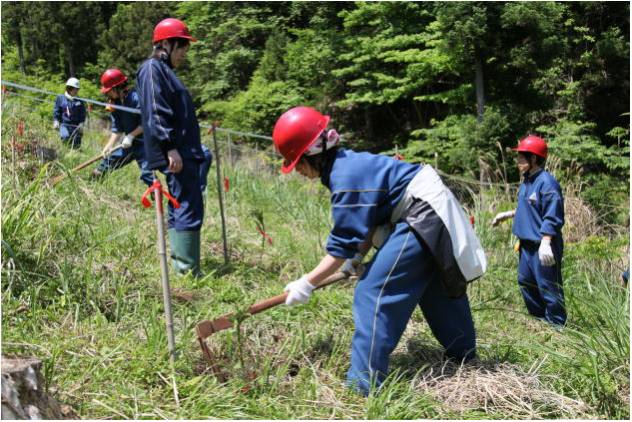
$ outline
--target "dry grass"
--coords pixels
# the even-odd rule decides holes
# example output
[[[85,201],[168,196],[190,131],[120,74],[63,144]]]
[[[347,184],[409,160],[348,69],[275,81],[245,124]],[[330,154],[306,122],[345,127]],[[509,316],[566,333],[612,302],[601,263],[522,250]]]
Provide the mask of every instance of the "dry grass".
[[[490,414],[510,415],[515,418],[537,419],[562,417],[571,418],[585,418],[591,416],[590,408],[583,402],[562,395],[544,387],[537,372],[537,367],[525,373],[515,364],[477,361],[462,365],[446,360],[438,360],[417,375],[413,381],[414,389],[426,391],[445,405],[448,410],[461,414],[478,410]]]

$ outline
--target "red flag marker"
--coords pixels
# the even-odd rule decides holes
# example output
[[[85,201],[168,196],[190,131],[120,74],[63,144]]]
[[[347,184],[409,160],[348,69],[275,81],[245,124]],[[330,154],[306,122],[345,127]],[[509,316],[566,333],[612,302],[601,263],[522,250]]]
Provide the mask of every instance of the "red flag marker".
[[[225,192],[229,192],[230,182],[228,177],[224,177],[224,188]]]
[[[259,228],[257,228],[257,229],[262,236],[267,240],[270,245],[274,244],[273,243],[272,239],[269,235]]]
[[[18,123],[17,127],[17,131],[20,137],[23,137],[24,135],[24,123],[21,119]]]

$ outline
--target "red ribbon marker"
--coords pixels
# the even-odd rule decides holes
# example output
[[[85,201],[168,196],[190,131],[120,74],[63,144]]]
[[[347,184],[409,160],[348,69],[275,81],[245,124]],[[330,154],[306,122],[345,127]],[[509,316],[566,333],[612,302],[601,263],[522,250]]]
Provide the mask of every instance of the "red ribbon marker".
[[[21,119],[18,123],[17,127],[17,131],[20,137],[23,137],[24,135],[24,123]]]
[[[471,215],[470,218],[470,222],[473,227],[475,226],[475,219],[474,215]]]
[[[271,245],[273,244],[272,239],[269,235],[259,228],[256,229],[260,232],[259,233],[265,238],[263,239],[267,239],[268,243]]]
[[[224,188],[225,192],[228,192],[229,190],[230,184],[229,179],[228,177],[224,177]]]
[[[146,208],[150,208],[152,205],[148,196],[156,190],[158,190],[164,194],[176,209],[180,207],[180,203],[168,192],[163,189],[159,179],[155,179],[150,187],[148,187],[146,191],[142,194],[141,201],[142,205]]]

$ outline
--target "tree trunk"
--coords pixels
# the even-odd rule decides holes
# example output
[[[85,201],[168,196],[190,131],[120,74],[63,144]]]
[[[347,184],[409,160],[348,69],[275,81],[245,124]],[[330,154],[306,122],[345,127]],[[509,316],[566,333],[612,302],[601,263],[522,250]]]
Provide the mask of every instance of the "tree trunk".
[[[477,49],[475,52],[475,87],[476,91],[477,111],[477,121],[480,123],[483,119],[485,103],[483,70],[482,55]]]
[[[61,405],[52,397],[46,393],[42,375],[40,371],[42,364],[38,359],[30,358],[13,359],[2,356],[1,368],[2,376],[2,419],[77,419],[78,417],[68,405]]]
[[[75,67],[72,55],[72,51],[68,48],[66,52],[67,54],[67,58],[69,74],[72,77],[76,77]]]
[[[26,74],[25,67],[24,54],[24,50],[22,37],[21,30],[19,27],[17,31],[16,30],[17,37],[16,41],[17,41],[19,60],[19,65],[21,74],[24,75]]]

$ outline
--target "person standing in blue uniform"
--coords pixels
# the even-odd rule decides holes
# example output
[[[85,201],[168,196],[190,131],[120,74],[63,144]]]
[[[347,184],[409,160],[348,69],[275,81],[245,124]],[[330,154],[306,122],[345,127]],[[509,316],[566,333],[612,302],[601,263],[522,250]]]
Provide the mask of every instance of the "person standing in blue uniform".
[[[350,387],[365,395],[374,387],[381,385],[387,375],[390,354],[396,347],[415,308],[420,307],[434,335],[445,349],[446,356],[461,361],[475,357],[475,330],[465,289],[466,283],[481,276],[485,272],[486,261],[480,243],[459,204],[430,165],[415,165],[384,156],[344,149],[337,146],[339,137],[335,130],[326,130],[330,118],[309,107],[295,107],[283,114],[276,123],[273,133],[275,147],[285,159],[281,172],[288,173],[294,169],[307,178],[320,180],[331,192],[333,224],[326,246],[327,253],[313,270],[287,285],[287,305],[306,303],[316,285],[341,268],[352,275],[373,243],[377,250],[359,280],[354,293],[353,312],[355,326],[347,382]]]
[[[147,164],[144,158],[145,154],[142,135],[143,131],[140,114],[114,108],[111,112],[111,135],[103,150],[104,159],[99,164],[92,174],[93,178],[100,178],[109,172],[121,168],[135,160],[141,172],[140,179],[149,187],[153,181],[153,175],[147,168]],[[109,102],[115,105],[122,106],[140,111],[140,97],[134,88],[129,88],[128,79],[124,73],[118,69],[112,68],[105,71],[101,77],[101,87],[100,91],[108,97]],[[111,152],[115,144],[122,138],[121,149]]]
[[[518,152],[518,168],[523,178],[518,195],[518,202],[516,210],[508,211],[497,214],[492,222],[492,227],[507,219],[514,218],[512,230],[514,235],[518,237],[520,243],[519,252],[518,283],[527,309],[530,315],[540,318],[557,327],[565,326],[567,317],[564,301],[561,267],[563,254],[562,228],[564,224],[564,200],[559,183],[544,167],[548,152],[546,141],[538,136],[530,135],[521,140],[514,150]]]
[[[78,149],[81,145],[83,130],[83,125],[86,118],[86,108],[84,103],[76,97],[80,88],[79,79],[72,77],[67,80],[65,94],[56,96],[53,112],[53,129],[59,129],[60,136],[63,143],[67,145],[72,149]]]
[[[200,276],[200,235],[204,214],[204,207],[202,186],[206,185],[205,180],[201,180],[205,167],[207,172],[210,165],[210,153],[202,148],[199,127],[192,98],[185,86],[177,77],[174,70],[183,63],[191,42],[198,41],[190,35],[186,25],[178,19],[168,18],[156,24],[153,35],[153,53],[140,67],[137,73],[137,85],[140,96],[142,121],[147,168],[151,171],[159,170],[166,175],[169,191],[180,203],[180,208],[175,208],[169,203],[168,230],[173,268],[179,273],[191,272],[196,276]]]

